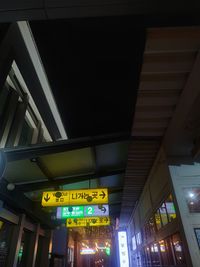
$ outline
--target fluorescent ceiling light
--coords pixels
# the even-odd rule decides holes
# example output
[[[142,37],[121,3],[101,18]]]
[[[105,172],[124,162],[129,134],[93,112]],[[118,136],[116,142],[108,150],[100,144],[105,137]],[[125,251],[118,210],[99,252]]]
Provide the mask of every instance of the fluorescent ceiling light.
[[[20,31],[28,51],[36,72],[41,85],[45,96],[51,110],[53,116],[57,124],[62,139],[67,139],[67,135],[65,130],[55,101],[53,96],[47,76],[39,54],[39,52],[36,45],[29,23],[25,21],[24,21],[17,22]]]

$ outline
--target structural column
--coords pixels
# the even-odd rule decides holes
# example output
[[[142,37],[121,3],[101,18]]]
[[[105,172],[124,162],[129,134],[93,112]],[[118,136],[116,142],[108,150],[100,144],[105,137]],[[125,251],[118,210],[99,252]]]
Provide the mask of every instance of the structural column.
[[[22,214],[18,225],[12,227],[14,228],[13,231],[12,239],[11,241],[9,255],[7,265],[7,267],[16,267],[17,265],[18,258],[18,254],[20,249],[21,242],[23,231],[24,226],[25,222],[25,214]]]
[[[40,224],[37,224],[36,227],[35,232],[31,233],[30,244],[28,251],[28,253],[27,266],[34,267],[35,267],[37,252],[38,244],[40,229]]]
[[[40,267],[49,266],[49,253],[51,252],[52,248],[52,236],[53,232],[54,231],[50,230],[48,232],[47,230],[45,237],[40,237],[42,238],[41,253],[40,251],[41,255],[41,257],[40,258],[38,263],[37,261],[36,267]]]

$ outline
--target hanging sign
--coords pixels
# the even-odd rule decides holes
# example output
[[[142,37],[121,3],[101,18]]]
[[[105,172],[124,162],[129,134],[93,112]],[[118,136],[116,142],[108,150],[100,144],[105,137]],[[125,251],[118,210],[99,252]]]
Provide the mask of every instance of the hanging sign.
[[[57,219],[76,218],[79,218],[84,217],[84,206],[69,206],[67,207],[57,207],[57,211],[56,216]]]
[[[59,207],[57,207],[57,216],[56,214],[57,219],[76,218],[86,217],[97,216],[109,216],[109,207],[106,203],[106,205],[95,205],[77,206]]]
[[[110,225],[110,217],[106,216],[104,217],[97,217],[79,218],[70,218],[66,220],[66,227],[70,228],[71,227],[81,227],[98,226],[103,226]]]
[[[61,206],[78,205],[99,204],[104,204],[108,203],[108,192],[107,188],[103,188],[101,189],[88,189],[78,190],[58,191],[53,191],[43,192],[42,201],[42,206]]]
[[[84,248],[80,249],[80,254],[83,255],[92,255],[96,253],[96,250],[91,248]]]
[[[104,205],[90,205],[84,206],[84,215],[85,217],[94,216],[109,216],[109,208],[108,204]]]

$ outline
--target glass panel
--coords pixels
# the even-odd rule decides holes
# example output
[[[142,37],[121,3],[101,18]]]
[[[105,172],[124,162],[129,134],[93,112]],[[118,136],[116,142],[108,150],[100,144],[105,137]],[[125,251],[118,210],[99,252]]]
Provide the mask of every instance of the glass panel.
[[[31,144],[32,137],[33,133],[33,128],[31,128],[27,122],[25,121],[27,120],[24,120],[24,124],[23,125],[21,134],[20,138],[19,143],[18,145],[23,146],[30,144]]]
[[[194,230],[196,238],[199,248],[200,248],[200,228],[195,228]]]
[[[173,252],[173,246],[171,237],[169,237],[165,239],[165,244],[167,252],[167,254],[169,265],[173,265],[175,264],[175,260]]]
[[[168,257],[167,248],[166,244],[164,240],[160,240],[162,241],[159,241],[159,243],[161,255],[162,264],[165,266],[166,264],[166,266],[169,265]]]
[[[136,246],[136,239],[134,235],[132,238],[132,247],[133,251],[135,251],[137,247]]]
[[[35,266],[40,266],[40,262],[41,262],[42,258],[43,254],[42,256],[43,249],[42,249],[44,245],[45,247],[45,242],[44,237],[40,236],[39,235],[37,250],[36,261]]]
[[[158,209],[156,213],[155,212],[155,216],[156,226],[158,230],[161,228],[161,221],[159,209]]]
[[[142,242],[141,233],[139,231],[136,235],[137,246],[138,244],[139,246]]]
[[[178,265],[185,264],[185,260],[183,250],[182,242],[179,234],[178,233],[172,236],[172,241],[174,249],[175,257],[176,257],[176,261]]]
[[[0,266],[7,266],[6,263],[8,256],[9,249],[9,245],[12,233],[12,226],[9,224],[2,221],[0,221]]]
[[[147,240],[149,236],[149,227],[147,222],[144,226],[144,232],[143,230],[144,234],[144,239]]]
[[[156,243],[155,243],[151,245],[151,260],[152,266],[159,267],[157,266],[161,266],[160,259],[158,244]]]
[[[168,215],[168,218],[170,222],[176,218],[176,213],[174,204],[173,199],[171,193],[167,199],[166,199],[165,203]]]
[[[152,216],[149,220],[149,224],[150,234],[151,236],[155,234],[155,229],[154,220]]]
[[[145,254],[146,266],[151,266],[151,260],[150,249],[147,245],[147,247],[145,247]]]
[[[160,212],[162,223],[163,226],[167,224],[168,222],[167,210],[166,209],[165,203],[163,203],[159,210],[160,210]]]
[[[31,236],[30,232],[24,231],[23,230],[22,238],[20,246],[20,249],[18,254],[18,258],[17,267],[22,267],[27,266],[27,262],[29,253],[30,243],[31,239],[30,238]]]

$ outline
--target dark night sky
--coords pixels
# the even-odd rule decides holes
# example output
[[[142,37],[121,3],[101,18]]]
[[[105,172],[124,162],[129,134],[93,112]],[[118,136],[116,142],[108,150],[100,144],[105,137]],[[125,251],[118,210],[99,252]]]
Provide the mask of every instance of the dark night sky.
[[[107,18],[63,20],[52,21],[32,22],[31,27],[44,65],[64,124],[69,138],[88,136],[119,132],[130,131],[132,123],[139,78],[140,67],[145,43],[145,29],[142,27],[135,27],[129,20],[118,17],[116,18]]]
[[[110,17],[60,20],[40,21],[31,22],[31,27],[56,101],[67,133],[69,138],[81,137],[120,132],[130,132],[132,123],[139,80],[139,76],[145,43],[145,32],[147,27],[174,26],[195,25],[200,24],[200,17],[195,15],[179,16],[175,15],[170,16],[132,17]]]

